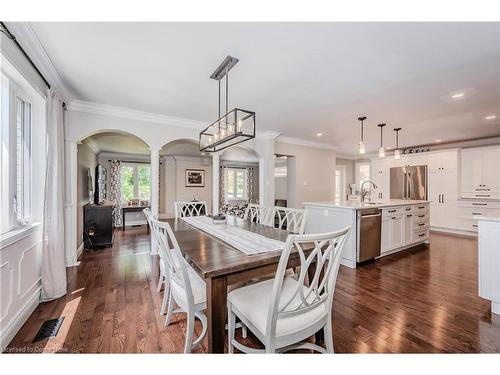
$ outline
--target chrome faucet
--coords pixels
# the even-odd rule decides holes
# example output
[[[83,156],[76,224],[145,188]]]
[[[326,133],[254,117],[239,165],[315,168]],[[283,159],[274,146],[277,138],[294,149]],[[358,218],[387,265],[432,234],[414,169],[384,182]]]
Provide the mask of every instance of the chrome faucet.
[[[372,185],[373,190],[374,189],[377,189],[377,185],[373,182],[370,180],[365,180],[361,185],[361,202],[364,203],[367,195],[368,195],[369,191],[364,188],[367,183]]]

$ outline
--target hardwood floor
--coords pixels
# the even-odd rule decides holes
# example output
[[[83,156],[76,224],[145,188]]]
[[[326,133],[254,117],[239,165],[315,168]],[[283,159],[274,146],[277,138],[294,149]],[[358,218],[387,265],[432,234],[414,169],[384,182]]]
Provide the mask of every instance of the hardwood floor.
[[[341,266],[334,301],[334,340],[336,353],[459,353],[500,352],[500,317],[491,315],[488,302],[477,297],[477,243],[476,239],[431,233],[431,247],[413,249],[366,264],[354,270]],[[186,317],[182,314],[174,315],[173,324],[164,328],[164,317],[159,315],[162,295],[155,290],[158,275],[156,258],[149,255],[149,236],[144,228],[116,230],[114,247],[82,254],[80,266],[68,269],[68,295],[58,300],[40,304],[7,348],[6,352],[135,353],[177,353],[182,352]],[[37,343],[31,343],[43,321],[61,316],[65,318],[57,337]],[[242,342],[252,346],[261,346],[256,339],[250,337]],[[202,353],[206,351],[206,342],[195,352]],[[199,321],[195,333],[201,333]]]

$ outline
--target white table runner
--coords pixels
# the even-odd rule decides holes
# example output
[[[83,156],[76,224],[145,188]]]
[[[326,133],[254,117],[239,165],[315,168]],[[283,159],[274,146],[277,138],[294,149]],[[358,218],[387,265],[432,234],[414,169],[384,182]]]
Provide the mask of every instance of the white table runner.
[[[247,255],[251,255],[275,251],[281,251],[284,249],[285,243],[281,241],[275,240],[230,224],[215,224],[212,222],[212,218],[205,216],[198,216],[194,217],[183,217],[182,220],[195,227],[213,236],[218,238],[234,247]]]

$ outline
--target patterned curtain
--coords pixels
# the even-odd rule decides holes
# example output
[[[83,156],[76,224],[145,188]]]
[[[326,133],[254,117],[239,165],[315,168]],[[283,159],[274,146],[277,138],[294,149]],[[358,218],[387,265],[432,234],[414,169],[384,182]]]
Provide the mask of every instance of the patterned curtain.
[[[121,195],[121,174],[120,161],[112,160],[111,163],[110,179],[109,188],[109,198],[113,206],[113,211],[114,223],[115,227],[123,225],[122,224]]]
[[[248,169],[247,167],[247,185],[248,199],[249,203],[254,203],[254,169],[253,167],[249,167]]]
[[[219,209],[222,213],[226,202],[225,203],[226,184],[225,186],[226,167],[224,166],[220,166],[219,181]]]

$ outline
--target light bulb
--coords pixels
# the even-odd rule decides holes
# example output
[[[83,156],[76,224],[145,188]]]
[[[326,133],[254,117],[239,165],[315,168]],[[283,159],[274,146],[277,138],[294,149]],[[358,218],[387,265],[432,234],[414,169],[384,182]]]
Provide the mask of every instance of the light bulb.
[[[241,133],[242,129],[241,131],[242,127],[242,121],[240,118],[237,122],[237,132],[240,133]]]
[[[225,137],[225,130],[223,127],[220,131],[220,135],[221,139]]]
[[[211,144],[213,140],[212,136],[209,136],[208,139],[208,144]]]
[[[400,159],[401,155],[401,153],[399,149],[396,149],[394,152],[394,158],[396,159]]]
[[[233,134],[234,130],[234,126],[233,124],[229,124],[228,127],[228,134]]]
[[[217,142],[219,138],[219,134],[217,131],[214,135],[214,141]]]
[[[379,150],[378,154],[380,158],[386,157],[385,156],[385,151],[384,147],[380,147]]]
[[[359,153],[361,154],[365,154],[365,143],[362,141],[360,141],[359,144]]]

